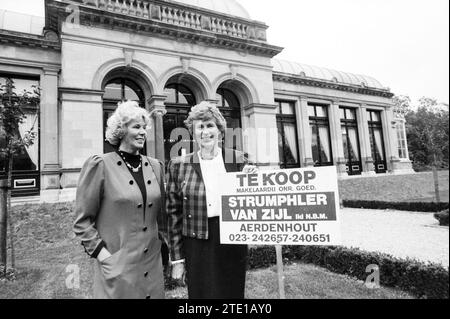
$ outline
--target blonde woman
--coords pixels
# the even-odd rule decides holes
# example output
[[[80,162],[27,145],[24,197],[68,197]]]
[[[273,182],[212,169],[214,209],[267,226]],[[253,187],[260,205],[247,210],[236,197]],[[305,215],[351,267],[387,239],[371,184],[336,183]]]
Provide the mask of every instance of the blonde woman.
[[[164,165],[156,159],[140,155],[146,141],[149,122],[149,113],[135,102],[128,101],[120,104],[107,123],[106,138],[110,144],[118,146],[117,152],[90,157],[83,166],[79,180],[76,198],[76,218],[73,229],[87,252],[91,257],[96,259],[94,279],[94,298],[124,298],[128,299],[147,298],[164,298],[164,285],[162,260],[160,251],[167,224],[165,216]]]

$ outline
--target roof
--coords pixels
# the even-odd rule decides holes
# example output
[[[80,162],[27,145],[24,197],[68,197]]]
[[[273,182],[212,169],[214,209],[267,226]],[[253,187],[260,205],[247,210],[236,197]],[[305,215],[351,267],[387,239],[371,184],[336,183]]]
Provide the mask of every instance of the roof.
[[[233,16],[235,16],[246,19],[250,19],[250,16],[247,10],[239,3],[235,0],[171,0],[171,2],[175,2],[182,3],[189,6],[195,6]]]
[[[379,81],[372,77],[363,75],[359,75],[351,73],[333,70],[326,68],[308,65],[295,62],[285,61],[287,60],[272,59],[273,71],[276,72],[291,75],[309,78],[334,82],[343,84],[359,86],[363,86],[376,89],[387,90],[388,88],[384,87]]]

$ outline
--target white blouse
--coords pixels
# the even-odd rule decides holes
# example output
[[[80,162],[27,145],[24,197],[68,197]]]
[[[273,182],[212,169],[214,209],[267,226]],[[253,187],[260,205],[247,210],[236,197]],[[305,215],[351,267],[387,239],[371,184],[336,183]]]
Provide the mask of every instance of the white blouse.
[[[201,169],[206,192],[207,208],[207,212],[208,218],[220,216],[221,206],[221,199],[219,191],[222,178],[226,171],[222,156],[222,151],[223,150],[219,149],[217,156],[210,160],[203,160],[199,150],[198,157],[199,155]]]

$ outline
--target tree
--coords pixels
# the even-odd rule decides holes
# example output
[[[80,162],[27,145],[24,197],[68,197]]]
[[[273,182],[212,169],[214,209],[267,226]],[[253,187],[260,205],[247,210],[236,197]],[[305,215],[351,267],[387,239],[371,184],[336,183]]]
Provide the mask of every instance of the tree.
[[[424,97],[419,100],[419,105],[417,109],[408,111],[405,115],[408,144],[412,161],[417,165],[427,167],[427,166],[448,167],[449,153],[449,111],[439,107],[438,103],[433,99]]]
[[[405,117],[407,113],[411,111],[411,100],[409,96],[405,96],[399,95],[401,96],[395,96],[393,97],[394,105],[394,111],[397,115],[401,117]]]
[[[34,128],[38,123],[34,123],[32,128],[22,136],[19,132],[19,126],[23,123],[26,118],[24,111],[24,107],[31,107],[36,109],[40,101],[40,89],[33,85],[33,93],[26,90],[22,92],[16,92],[16,88],[12,79],[6,78],[4,83],[0,84],[0,156],[5,164],[6,182],[6,186],[7,192],[6,197],[7,205],[1,205],[0,214],[0,266],[4,269],[0,269],[0,273],[6,273],[7,263],[7,227],[8,215],[11,211],[11,186],[13,165],[15,156],[24,152],[28,146],[33,145],[36,135]],[[13,240],[11,240],[12,248],[13,250]],[[14,255],[12,250],[12,257]]]
[[[449,114],[448,107],[444,108],[440,107],[435,99],[423,97],[419,101],[419,105],[416,111],[409,111],[406,115],[406,120],[407,136],[409,148],[411,154],[411,158],[416,166],[428,167],[432,166],[435,188],[435,192],[436,202],[440,201],[438,177],[437,169],[441,167],[448,168],[449,156]]]

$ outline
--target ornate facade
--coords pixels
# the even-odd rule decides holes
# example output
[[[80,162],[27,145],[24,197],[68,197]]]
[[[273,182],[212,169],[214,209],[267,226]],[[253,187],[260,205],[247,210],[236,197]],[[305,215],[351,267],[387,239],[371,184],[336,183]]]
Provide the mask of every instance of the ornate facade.
[[[181,145],[180,152],[190,151],[191,141],[180,128],[190,106],[204,100],[216,103],[226,116],[231,132],[230,146],[240,148],[247,152],[252,160],[262,166],[282,168],[333,165],[337,167],[340,176],[412,172],[403,136],[404,123],[394,117],[392,93],[373,78],[283,61],[274,58],[283,49],[266,42],[267,24],[249,19],[249,14],[234,0],[94,0],[64,1],[46,0],[45,26],[40,34],[0,29],[0,80],[10,77],[23,86],[38,84],[41,89],[41,103],[35,121],[39,123],[39,140],[33,150],[27,149],[28,156],[15,169],[15,195],[20,196],[30,195],[42,201],[53,201],[73,199],[81,166],[88,156],[109,151],[111,147],[104,142],[104,123],[119,101],[127,99],[136,100],[152,114],[153,123],[146,149],[147,154],[166,160],[175,155],[172,146]],[[31,127],[32,109],[25,125]]]

